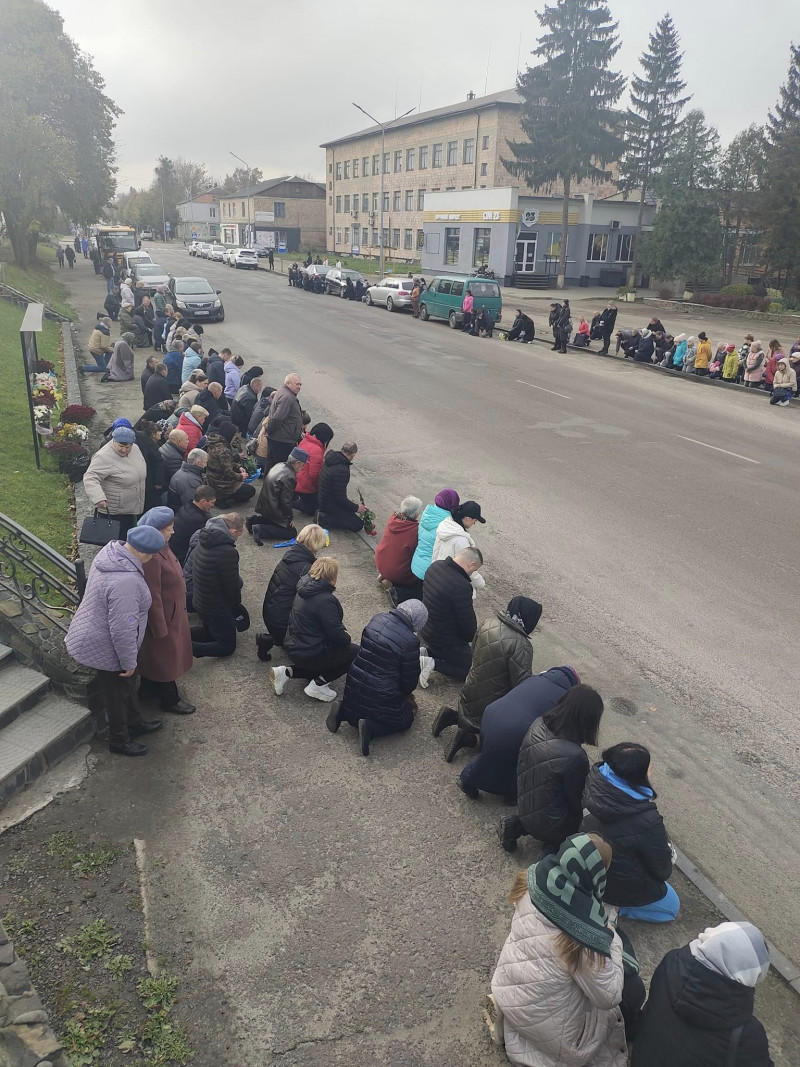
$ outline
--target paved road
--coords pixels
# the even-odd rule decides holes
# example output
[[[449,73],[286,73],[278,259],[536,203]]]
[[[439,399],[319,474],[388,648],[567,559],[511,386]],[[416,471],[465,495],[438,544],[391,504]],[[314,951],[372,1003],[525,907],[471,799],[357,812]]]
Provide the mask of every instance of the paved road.
[[[785,651],[771,648],[765,634],[791,634],[793,570],[776,579],[764,543],[792,536],[790,486],[795,414],[596,359],[467,338],[438,325],[289,289],[284,279],[248,274],[158,248],[158,260],[182,273],[205,273],[223,292],[228,320],[207,330],[211,344],[229,343],[276,383],[291,369],[303,372],[305,406],[361,445],[354,482],[383,517],[409,491],[427,499],[445,483],[481,500],[490,522],[480,531],[488,588],[478,606],[487,613],[517,590],[536,594],[546,606],[534,664],[572,663],[607,699],[603,744],[634,736],[652,747],[661,806],[678,844],[795,959],[797,850],[781,831],[795,811],[790,761],[797,742]],[[248,639],[229,664],[197,663],[184,685],[201,710],[195,720],[170,721],[147,759],[124,767],[106,758],[62,818],[81,817],[115,837],[142,836],[159,865],[153,872],[153,942],[183,974],[183,1018],[203,1034],[199,1063],[370,1064],[436,1067],[497,1064],[480,1034],[477,1007],[509,924],[502,900],[515,868],[530,861],[529,849],[507,858],[491,833],[503,806],[491,798],[472,805],[452,785],[458,767],[446,767],[427,731],[437,705],[454,699],[454,687],[438,684],[421,697],[421,721],[409,735],[376,744],[369,762],[358,758],[348,730],[332,739],[320,722],[325,712],[294,690],[276,701]],[[351,535],[336,535],[332,551],[343,562],[339,593],[353,634],[383,605],[365,548]],[[663,952],[714,919],[692,888],[675,877],[685,908],[677,927],[632,930],[647,973]],[[758,998],[781,1067],[798,1061],[796,1002],[772,983]],[[138,383],[101,386],[93,378],[86,386],[103,419],[138,412]],[[247,605],[254,620],[276,555],[242,544]],[[97,281],[72,277],[83,316],[92,317]]]

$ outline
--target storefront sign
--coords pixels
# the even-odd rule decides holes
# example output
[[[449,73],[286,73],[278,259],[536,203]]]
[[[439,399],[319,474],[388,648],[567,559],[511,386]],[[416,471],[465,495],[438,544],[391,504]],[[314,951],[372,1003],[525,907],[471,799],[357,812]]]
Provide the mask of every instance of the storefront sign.
[[[499,210],[494,211],[483,211],[483,221],[500,221],[501,214]]]
[[[274,222],[274,211],[255,211],[255,222],[259,223]]]
[[[520,222],[522,228],[531,228],[537,224],[540,213],[538,209],[527,209],[522,212]]]
[[[462,218],[460,213],[446,213],[442,214],[435,214],[435,221],[458,221]]]

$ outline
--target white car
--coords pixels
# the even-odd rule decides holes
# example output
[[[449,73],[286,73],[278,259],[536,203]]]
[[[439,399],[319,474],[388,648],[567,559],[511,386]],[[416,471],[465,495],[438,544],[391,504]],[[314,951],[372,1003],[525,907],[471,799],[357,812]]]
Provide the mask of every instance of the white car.
[[[210,247],[206,257],[210,260],[222,262],[226,249],[224,245],[215,244]]]
[[[236,269],[240,268],[258,270],[259,268],[257,252],[252,249],[237,249],[234,254],[229,263]]]
[[[414,286],[414,280],[394,277],[387,277],[368,287],[366,295],[366,301],[369,306],[378,305],[385,306],[389,312],[411,307],[411,293]]]
[[[189,255],[194,256],[197,254],[200,243],[198,239],[193,239],[187,250]]]
[[[130,274],[133,268],[136,263],[152,263],[152,259],[148,253],[143,251],[134,251],[124,253],[124,262],[126,270]]]
[[[235,253],[239,250],[237,247],[233,247],[229,248],[226,248],[223,254],[222,261],[229,266],[232,266],[232,258]]]
[[[152,230],[148,229],[143,229],[140,234],[141,240],[154,240],[154,236]]]
[[[200,241],[196,245],[194,254],[198,257],[205,258],[207,251],[210,247],[208,243]]]

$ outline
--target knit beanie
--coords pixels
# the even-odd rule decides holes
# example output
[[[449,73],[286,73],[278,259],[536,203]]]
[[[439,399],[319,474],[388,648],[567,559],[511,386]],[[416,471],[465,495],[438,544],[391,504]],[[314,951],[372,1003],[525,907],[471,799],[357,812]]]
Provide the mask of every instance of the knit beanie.
[[[408,620],[414,633],[418,633],[425,625],[428,619],[428,610],[420,600],[416,599],[411,599],[403,602],[398,605],[396,610],[404,615]]]
[[[454,490],[450,488],[445,488],[435,495],[434,501],[437,506],[447,511],[451,511],[460,504],[459,494]]]

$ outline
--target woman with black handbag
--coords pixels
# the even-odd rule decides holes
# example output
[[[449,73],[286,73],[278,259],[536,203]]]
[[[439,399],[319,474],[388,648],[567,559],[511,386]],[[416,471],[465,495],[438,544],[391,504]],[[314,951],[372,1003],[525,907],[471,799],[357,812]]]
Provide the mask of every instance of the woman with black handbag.
[[[144,457],[136,443],[136,432],[129,427],[119,426],[113,430],[111,441],[102,447],[95,453],[83,478],[83,484],[90,502],[95,509],[106,513],[110,519],[120,521],[119,538],[124,539],[144,509],[147,469]]]

